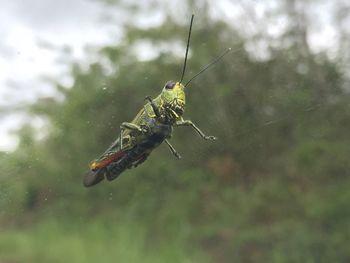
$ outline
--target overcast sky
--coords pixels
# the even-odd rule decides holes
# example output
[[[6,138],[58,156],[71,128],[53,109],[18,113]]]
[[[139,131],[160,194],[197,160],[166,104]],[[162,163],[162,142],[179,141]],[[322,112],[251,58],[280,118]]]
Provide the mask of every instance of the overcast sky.
[[[39,97],[52,96],[54,91],[49,83],[42,80],[43,76],[51,77],[65,81],[64,77],[67,70],[67,65],[59,61],[61,54],[57,50],[62,50],[66,47],[70,47],[71,51],[69,57],[76,60],[84,58],[83,47],[87,45],[98,45],[112,41],[107,27],[101,26],[100,14],[103,7],[92,1],[86,0],[10,0],[0,0],[0,33],[1,37],[0,46],[0,150],[14,149],[16,137],[10,135],[9,131],[17,129],[26,117],[24,113],[10,114],[3,109],[13,105],[17,107],[34,101]],[[33,120],[39,124],[40,120]]]
[[[97,46],[116,41],[118,29],[116,24],[101,21],[101,13],[108,11],[120,22],[123,18],[122,14],[118,14],[118,9],[111,10],[92,0],[0,0],[0,34],[1,38],[0,45],[0,150],[11,150],[16,146],[17,138],[11,134],[11,130],[16,130],[27,117],[24,112],[10,114],[5,110],[14,106],[19,107],[33,102],[39,97],[51,96],[56,95],[52,86],[49,82],[43,80],[44,76],[66,83],[70,81],[67,72],[69,63],[73,60],[83,62],[88,56],[84,52],[84,46]],[[321,26],[311,36],[310,40],[313,46],[322,48],[331,46],[335,38],[328,16],[331,1],[321,1],[321,4],[313,8],[314,16],[321,20]],[[243,1],[222,0],[218,2],[227,20],[235,24],[234,19],[238,22],[240,12],[244,16],[244,4],[249,4]],[[254,7],[258,18],[264,16],[264,8],[268,2],[273,4],[275,0],[263,1],[249,0]],[[159,22],[162,18],[154,14],[147,13],[144,19],[152,23],[152,19]],[[272,24],[269,28],[271,34],[278,34],[278,27]],[[70,53],[62,60],[63,50],[67,50],[69,46]],[[34,118],[33,123],[40,126],[41,122],[40,118]],[[172,9],[177,8],[173,2],[169,1],[172,5]],[[248,24],[245,29],[249,30]]]

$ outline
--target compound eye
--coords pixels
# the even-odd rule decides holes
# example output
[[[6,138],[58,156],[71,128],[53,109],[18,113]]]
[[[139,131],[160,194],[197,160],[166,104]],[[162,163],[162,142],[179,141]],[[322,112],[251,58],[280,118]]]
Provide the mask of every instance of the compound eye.
[[[175,85],[175,82],[173,81],[169,81],[165,84],[165,88],[168,89],[173,89]]]

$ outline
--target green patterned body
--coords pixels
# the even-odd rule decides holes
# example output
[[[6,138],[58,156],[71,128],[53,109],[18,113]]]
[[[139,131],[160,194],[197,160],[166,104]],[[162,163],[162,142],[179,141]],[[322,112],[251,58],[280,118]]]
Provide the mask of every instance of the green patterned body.
[[[132,149],[137,145],[142,143],[148,146],[145,152],[149,155],[151,151],[164,141],[165,138],[170,138],[173,129],[172,127],[177,121],[181,121],[185,106],[185,96],[184,87],[181,83],[169,81],[165,86],[160,94],[152,101],[158,110],[160,112],[158,118],[151,102],[146,103],[136,116],[130,123],[142,128],[144,132],[134,129],[125,129],[121,132],[121,136],[97,159],[90,164],[90,168],[93,170],[103,167],[118,159],[123,154],[118,154]],[[123,141],[121,149],[120,145],[120,137]]]

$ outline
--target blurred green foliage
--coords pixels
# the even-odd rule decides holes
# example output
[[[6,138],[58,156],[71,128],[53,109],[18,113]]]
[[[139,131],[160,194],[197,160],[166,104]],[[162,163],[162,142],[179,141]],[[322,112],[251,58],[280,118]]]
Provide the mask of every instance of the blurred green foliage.
[[[152,60],[140,61],[132,51],[137,41],[149,41],[156,47],[176,41],[184,46],[186,42],[187,25],[181,26],[169,18],[166,24],[154,28],[144,29],[128,26],[124,40],[120,45],[103,47],[99,53],[99,61],[85,67],[72,65],[71,75],[75,81],[71,87],[56,86],[64,96],[64,101],[41,100],[30,108],[31,113],[48,119],[47,136],[40,140],[35,140],[35,131],[29,124],[20,131],[21,142],[15,152],[1,155],[0,218],[2,232],[0,236],[0,262],[234,262],[349,262],[350,214],[349,143],[350,113],[345,79],[336,60],[329,60],[325,54],[304,53],[298,44],[271,48],[270,58],[263,60],[254,59],[244,48],[247,40],[228,24],[212,20],[204,12],[194,24],[187,78],[227,47],[231,46],[235,51],[191,84],[187,92],[188,98],[186,115],[207,133],[219,137],[219,142],[211,143],[200,140],[191,129],[178,128],[171,141],[184,158],[178,162],[162,145],[153,153],[148,161],[137,169],[128,171],[112,183],[104,182],[90,190],[82,187],[82,177],[90,160],[98,156],[118,135],[120,122],[131,120],[143,104],[143,98],[147,95],[157,96],[166,80],[180,78],[183,53],[162,52]]]

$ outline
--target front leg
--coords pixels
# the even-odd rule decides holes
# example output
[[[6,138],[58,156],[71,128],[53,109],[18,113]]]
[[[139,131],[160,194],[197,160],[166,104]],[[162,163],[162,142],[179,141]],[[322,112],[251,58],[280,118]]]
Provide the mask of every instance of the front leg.
[[[208,136],[203,133],[191,120],[186,120],[180,119],[182,120],[176,121],[175,125],[178,126],[189,126],[193,128],[202,138],[206,140],[210,140],[214,141],[218,139],[217,138],[213,136]]]
[[[155,104],[152,98],[150,97],[152,96],[147,96],[146,95],[145,100],[149,101],[152,108],[157,118],[160,118],[161,116],[158,108]]]
[[[175,149],[166,138],[165,141],[168,146],[170,150],[175,156],[176,158],[181,159],[181,157],[177,152]]]

